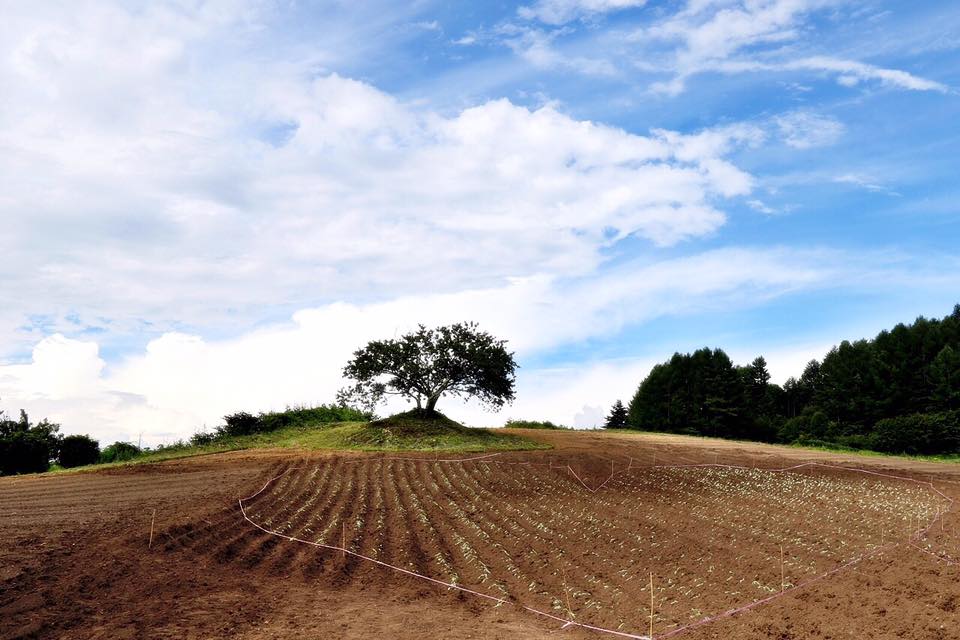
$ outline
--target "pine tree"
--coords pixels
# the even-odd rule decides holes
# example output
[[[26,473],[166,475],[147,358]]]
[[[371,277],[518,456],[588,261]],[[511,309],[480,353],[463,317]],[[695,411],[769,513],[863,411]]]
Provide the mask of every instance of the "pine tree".
[[[626,408],[620,400],[617,400],[614,404],[607,418],[604,427],[608,429],[619,429],[626,428],[627,424],[627,418],[628,414]]]
[[[949,345],[945,345],[930,365],[929,374],[932,385],[931,396],[932,410],[951,410],[960,409],[960,353]]]

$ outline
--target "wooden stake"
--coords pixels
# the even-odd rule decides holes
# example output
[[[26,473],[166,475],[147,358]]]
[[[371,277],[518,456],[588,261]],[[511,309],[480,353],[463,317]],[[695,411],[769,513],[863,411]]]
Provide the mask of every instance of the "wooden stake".
[[[149,540],[148,545],[148,549],[152,548],[152,542],[154,535],[154,527],[155,521],[156,509],[153,510],[151,521]]]
[[[345,523],[346,522],[342,523],[342,543],[341,547],[342,551],[342,558],[346,559],[345,558],[346,549],[345,546]]]
[[[780,557],[781,579],[781,594],[785,590],[784,567],[784,555],[783,546],[781,543],[780,548]]]
[[[561,568],[563,580],[564,593],[566,602],[568,615],[568,619],[572,619],[574,617],[571,608],[566,578],[565,569],[564,565],[561,562]]]
[[[654,614],[654,590],[653,575],[651,571],[650,576],[650,595],[651,599],[650,610],[649,633],[649,639],[653,640],[654,636],[653,634]]]

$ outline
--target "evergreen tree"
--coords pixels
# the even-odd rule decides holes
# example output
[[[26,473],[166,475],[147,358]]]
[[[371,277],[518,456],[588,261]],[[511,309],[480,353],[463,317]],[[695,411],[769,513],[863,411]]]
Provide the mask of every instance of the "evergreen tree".
[[[947,344],[938,354],[930,366],[930,376],[931,390],[930,397],[932,410],[936,411],[960,409],[960,350],[956,349]]]
[[[901,324],[880,333],[872,340],[842,341],[821,359],[809,361],[799,378],[789,378],[782,388],[772,383],[765,359],[761,356],[748,365],[736,367],[721,349],[701,349],[689,354],[674,354],[669,361],[656,365],[638,387],[629,405],[628,422],[634,428],[725,437],[791,441],[818,440],[859,447],[882,446],[889,451],[907,440],[893,437],[897,429],[908,429],[925,440],[924,450],[947,452],[960,440],[960,417],[960,303],[942,320],[919,317],[911,324]]]
[[[614,404],[609,415],[607,417],[604,427],[610,429],[621,429],[627,427],[627,423],[628,413],[626,408],[620,400],[617,400]]]

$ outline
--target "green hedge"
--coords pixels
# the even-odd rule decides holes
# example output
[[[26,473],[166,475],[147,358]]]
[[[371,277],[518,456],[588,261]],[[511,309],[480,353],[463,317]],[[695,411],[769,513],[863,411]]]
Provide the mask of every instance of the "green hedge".
[[[960,411],[946,411],[948,412],[911,414],[878,421],[871,435],[873,449],[884,452],[924,455],[960,453]]]

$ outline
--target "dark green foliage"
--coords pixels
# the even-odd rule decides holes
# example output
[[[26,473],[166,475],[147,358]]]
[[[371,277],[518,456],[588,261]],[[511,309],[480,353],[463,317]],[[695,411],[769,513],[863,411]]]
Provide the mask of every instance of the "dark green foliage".
[[[191,436],[190,443],[193,446],[201,446],[210,444],[215,441],[216,434],[204,431],[200,431]]]
[[[48,470],[50,462],[50,445],[42,436],[26,431],[19,431],[0,439],[0,475],[7,475],[43,472]]]
[[[826,443],[852,448],[877,448],[889,452],[947,453],[956,451],[950,416],[960,409],[960,305],[955,306],[952,314],[941,320],[918,319],[911,325],[900,324],[877,335],[873,340],[844,341],[829,351],[821,361],[810,361],[799,378],[789,378],[782,388],[770,383],[765,361],[761,356],[747,366],[734,367],[722,350],[701,349],[691,354],[675,354],[670,361],[655,366],[640,385],[629,407],[628,423],[631,427],[671,432],[783,442]]]
[[[372,341],[355,353],[343,370],[344,377],[356,381],[354,385],[339,391],[338,400],[343,404],[355,403],[371,411],[388,395],[397,395],[416,403],[417,409],[434,410],[440,397],[447,394],[464,398],[474,398],[496,410],[513,400],[516,364],[511,353],[506,350],[504,342],[479,329],[475,323],[459,323],[430,330],[422,325],[415,331],[396,339]]]
[[[870,444],[873,449],[885,452],[919,454],[960,453],[960,411],[945,412],[925,414],[914,414],[879,420],[874,428]]]
[[[540,421],[522,420],[510,419],[505,422],[504,427],[506,428],[529,429],[545,429],[550,430],[565,429],[569,428],[550,422],[552,421]]]
[[[100,452],[99,443],[88,436],[84,435],[71,435],[63,438],[60,444],[58,462],[61,467],[69,468],[93,464],[98,463],[100,456]]]
[[[100,456],[99,462],[103,463],[120,462],[130,460],[140,456],[143,452],[141,448],[131,443],[123,442],[115,442],[102,450]]]
[[[36,424],[31,424],[28,415],[22,409],[18,420],[9,420],[4,413],[0,411],[0,475],[42,472],[48,470],[51,459],[57,456],[60,446],[59,425],[49,422],[45,419]]]
[[[831,425],[825,413],[818,411],[812,410],[788,419],[780,427],[777,434],[777,440],[784,442],[795,442],[803,440],[822,440],[826,438],[828,433],[836,431],[835,425]]]
[[[938,354],[931,364],[930,369],[930,382],[931,386],[930,399],[930,407],[935,410],[955,410],[960,409],[960,348],[954,348],[948,343]]]
[[[298,427],[339,422],[368,421],[372,416],[371,414],[348,406],[328,405],[321,405],[314,407],[293,407],[280,412],[269,412],[256,415],[241,411],[224,417],[225,424],[218,427],[213,434],[202,432],[195,434],[191,439],[191,444],[208,444],[218,439],[270,432],[289,427]]]
[[[753,431],[752,392],[762,401],[766,398],[765,388],[754,389],[754,375],[761,379],[765,373],[765,364],[762,372],[736,368],[723,350],[703,348],[691,354],[675,354],[669,362],[656,365],[639,387],[630,404],[627,423],[633,428],[722,437],[750,437]]]
[[[225,424],[218,428],[218,433],[230,436],[241,436],[248,435],[267,430],[262,427],[259,417],[246,412],[238,412],[224,417]]]
[[[626,428],[627,426],[628,413],[626,408],[620,400],[617,400],[614,404],[609,415],[607,416],[604,427],[610,429],[619,429]]]

